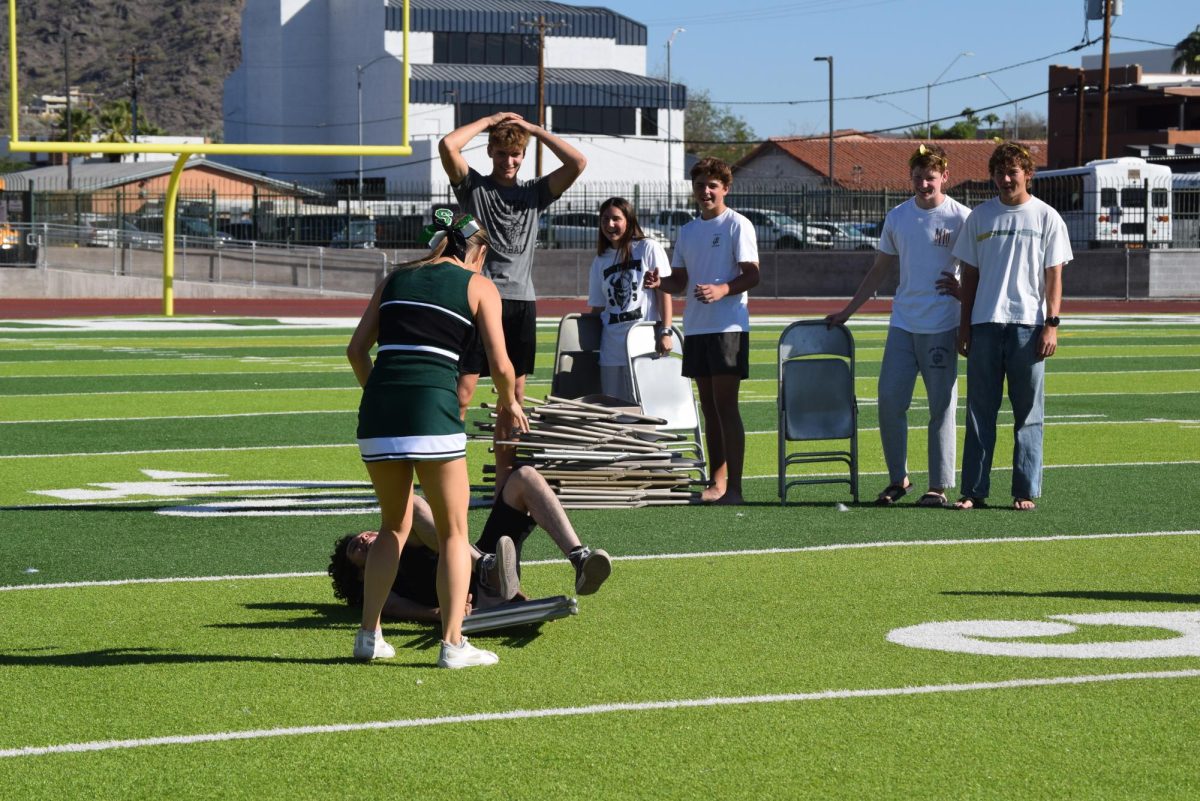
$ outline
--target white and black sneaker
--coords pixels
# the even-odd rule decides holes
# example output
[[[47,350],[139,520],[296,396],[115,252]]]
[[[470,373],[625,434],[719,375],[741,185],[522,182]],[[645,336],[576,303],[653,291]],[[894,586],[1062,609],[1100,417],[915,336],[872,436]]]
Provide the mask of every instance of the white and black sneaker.
[[[594,549],[581,545],[571,551],[568,558],[575,568],[576,573],[575,592],[580,595],[595,594],[611,573],[611,557],[602,549]]]
[[[443,668],[456,669],[477,666],[484,666],[496,664],[499,660],[497,655],[493,652],[471,646],[466,637],[463,637],[458,645],[452,645],[446,641],[442,641],[437,666]]]

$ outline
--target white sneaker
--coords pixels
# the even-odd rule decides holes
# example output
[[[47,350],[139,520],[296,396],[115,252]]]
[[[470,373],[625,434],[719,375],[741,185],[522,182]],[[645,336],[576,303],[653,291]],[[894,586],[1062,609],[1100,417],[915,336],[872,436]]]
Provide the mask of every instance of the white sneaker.
[[[356,635],[353,652],[354,658],[362,660],[383,659],[395,657],[395,649],[383,639],[382,632],[366,631],[360,629]]]
[[[454,669],[476,666],[483,666],[496,664],[499,660],[495,653],[472,646],[464,636],[456,647],[442,640],[439,658],[437,663],[439,667]]]

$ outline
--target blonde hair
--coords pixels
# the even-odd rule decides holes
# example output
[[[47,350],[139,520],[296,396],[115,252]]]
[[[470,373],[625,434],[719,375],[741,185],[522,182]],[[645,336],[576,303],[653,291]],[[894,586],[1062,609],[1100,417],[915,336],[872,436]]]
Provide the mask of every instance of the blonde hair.
[[[948,167],[948,160],[946,152],[941,146],[934,144],[921,144],[908,160],[910,171],[916,169],[931,169],[945,173]]]

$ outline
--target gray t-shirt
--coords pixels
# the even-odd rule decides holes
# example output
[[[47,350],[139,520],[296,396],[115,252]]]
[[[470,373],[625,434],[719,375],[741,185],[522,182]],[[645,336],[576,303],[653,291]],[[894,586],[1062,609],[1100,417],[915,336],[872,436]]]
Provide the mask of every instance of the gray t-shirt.
[[[554,201],[549,188],[548,176],[525,182],[519,181],[512,187],[502,186],[471,168],[466,178],[452,189],[463,210],[477,218],[489,235],[491,243],[482,273],[491,279],[504,299],[530,301],[536,300],[532,278],[534,251],[538,229],[539,214]]]

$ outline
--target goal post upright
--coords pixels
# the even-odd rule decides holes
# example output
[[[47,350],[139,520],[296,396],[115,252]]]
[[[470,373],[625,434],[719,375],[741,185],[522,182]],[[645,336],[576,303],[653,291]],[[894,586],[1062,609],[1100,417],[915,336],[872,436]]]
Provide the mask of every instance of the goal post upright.
[[[409,46],[410,8],[409,0],[402,0],[402,32],[401,143],[396,145],[263,144],[237,143],[156,144],[141,142],[46,142],[21,140],[19,126],[19,97],[16,0],[7,0],[8,9],[9,77],[9,148],[10,152],[57,153],[69,155],[151,153],[177,155],[177,159],[168,187],[165,207],[174,210],[184,163],[193,155],[335,156],[374,156],[407,157],[413,155],[409,134],[409,110],[410,50]],[[173,314],[174,218],[164,214],[163,272],[163,314],[169,316]]]

